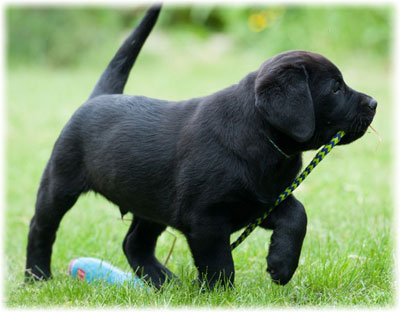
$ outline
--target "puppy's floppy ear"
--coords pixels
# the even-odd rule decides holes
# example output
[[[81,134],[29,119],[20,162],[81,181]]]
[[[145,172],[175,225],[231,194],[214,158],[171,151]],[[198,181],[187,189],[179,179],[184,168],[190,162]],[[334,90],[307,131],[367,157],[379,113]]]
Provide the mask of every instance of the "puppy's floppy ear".
[[[303,65],[293,64],[280,64],[271,66],[266,66],[260,70],[255,82],[255,105],[265,116],[268,122],[274,127],[299,142],[304,142],[311,138],[314,132],[315,126],[315,121],[313,103],[308,83],[308,76],[306,70]]]

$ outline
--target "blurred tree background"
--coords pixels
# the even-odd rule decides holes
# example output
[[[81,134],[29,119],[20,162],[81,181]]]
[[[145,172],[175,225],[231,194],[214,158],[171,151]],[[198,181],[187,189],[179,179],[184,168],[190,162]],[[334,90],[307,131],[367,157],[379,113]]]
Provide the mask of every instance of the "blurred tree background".
[[[359,52],[367,56],[387,59],[391,50],[391,11],[389,7],[325,6],[274,6],[230,7],[218,5],[210,6],[191,5],[187,6],[171,6],[165,5],[155,30],[160,41],[168,39],[174,45],[191,44],[194,40],[207,41],[214,38],[214,45],[229,45],[229,49],[237,49],[250,48],[263,53],[265,58],[285,50],[294,49],[313,50],[329,57],[333,55],[338,58],[344,58],[352,54]],[[142,16],[146,7],[105,8],[83,7],[27,7],[9,6],[7,10],[7,32],[8,36],[7,59],[10,66],[21,64],[48,65],[54,67],[74,66],[89,62],[101,62],[103,57],[110,58],[110,52],[116,49],[116,44],[111,38],[116,38],[121,41]],[[160,52],[156,47],[154,53]]]

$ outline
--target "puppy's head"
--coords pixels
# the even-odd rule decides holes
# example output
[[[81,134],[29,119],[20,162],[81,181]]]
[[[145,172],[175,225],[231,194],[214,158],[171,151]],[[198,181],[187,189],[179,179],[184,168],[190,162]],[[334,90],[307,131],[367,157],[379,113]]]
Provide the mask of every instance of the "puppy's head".
[[[327,59],[316,53],[301,51],[288,51],[272,58],[263,63],[258,72],[255,84],[255,104],[270,125],[308,149],[316,148],[328,142],[337,131],[342,130],[347,133],[340,144],[349,143],[359,138],[365,133],[375,114],[377,102],[369,96],[352,89],[345,84],[341,73],[337,67]]]

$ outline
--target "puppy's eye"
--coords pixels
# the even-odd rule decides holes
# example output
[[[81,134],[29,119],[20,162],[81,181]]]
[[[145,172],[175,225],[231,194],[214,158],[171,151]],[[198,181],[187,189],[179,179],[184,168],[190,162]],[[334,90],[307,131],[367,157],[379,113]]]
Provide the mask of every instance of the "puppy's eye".
[[[336,81],[331,91],[331,92],[335,94],[340,91],[340,82],[338,81]]]

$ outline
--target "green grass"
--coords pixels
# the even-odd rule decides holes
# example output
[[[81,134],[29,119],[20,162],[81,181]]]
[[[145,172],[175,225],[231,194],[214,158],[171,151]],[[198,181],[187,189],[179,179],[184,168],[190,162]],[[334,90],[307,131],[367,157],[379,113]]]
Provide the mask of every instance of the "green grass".
[[[196,273],[186,241],[182,235],[170,229],[179,237],[168,266],[183,281],[182,285],[168,284],[163,291],[149,293],[127,287],[93,286],[78,282],[67,275],[67,267],[70,260],[84,255],[102,258],[125,270],[130,270],[120,246],[130,223],[121,221],[118,209],[100,196],[90,194],[83,196],[65,217],[58,232],[52,260],[53,279],[49,282],[24,285],[23,277],[27,233],[40,177],[59,132],[74,110],[85,100],[107,60],[84,68],[57,70],[36,67],[10,68],[6,74],[7,90],[6,111],[7,115],[5,245],[5,300],[8,307],[101,307],[105,306],[130,307],[221,306],[226,307],[299,306],[391,306],[394,302],[393,253],[393,196],[391,187],[393,167],[392,145],[394,141],[393,130],[390,63],[386,60],[366,59],[361,55],[354,55],[345,59],[332,59],[342,70],[346,81],[354,88],[372,95],[379,101],[378,113],[373,124],[380,133],[383,141],[379,147],[375,134],[368,134],[353,144],[335,148],[294,194],[306,205],[308,216],[308,229],[298,269],[289,284],[283,287],[274,285],[265,271],[270,232],[258,229],[233,253],[236,271],[236,289],[203,293],[191,282]],[[250,50],[230,52],[228,40],[219,50],[206,42],[175,47],[156,43],[157,33],[149,42],[147,52],[142,54],[135,68],[126,92],[173,100],[208,94],[236,82],[270,56]],[[160,259],[166,259],[173,237],[165,232],[158,241],[157,254]],[[304,158],[307,163],[315,152],[307,152]],[[168,57],[162,56],[168,50]]]

